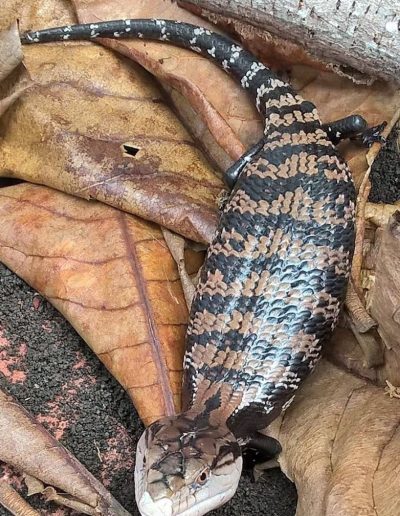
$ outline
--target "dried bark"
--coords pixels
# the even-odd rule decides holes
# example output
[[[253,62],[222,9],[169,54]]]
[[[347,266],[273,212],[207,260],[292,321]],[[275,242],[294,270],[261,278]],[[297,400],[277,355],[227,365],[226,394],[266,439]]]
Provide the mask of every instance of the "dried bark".
[[[266,2],[262,0],[238,0],[232,3],[225,0],[186,0],[180,4],[195,6],[203,13],[203,9],[246,22],[292,41],[301,42],[302,46],[313,55],[330,63],[338,70],[347,74],[350,67],[370,76],[400,83],[400,15],[398,9],[388,0],[383,1],[373,0],[360,0],[356,2],[349,0],[340,0],[336,2],[322,2],[318,0],[290,1],[277,0]]]

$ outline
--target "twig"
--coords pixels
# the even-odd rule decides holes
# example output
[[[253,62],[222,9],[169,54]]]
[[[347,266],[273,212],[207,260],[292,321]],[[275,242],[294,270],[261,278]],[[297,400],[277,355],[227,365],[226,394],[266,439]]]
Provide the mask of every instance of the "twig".
[[[362,292],[361,285],[361,271],[363,255],[362,251],[365,232],[365,210],[371,188],[371,184],[369,178],[373,161],[374,161],[382,146],[380,142],[375,142],[367,153],[366,158],[368,168],[363,178],[358,192],[356,212],[356,230],[355,247],[351,273],[351,277],[353,281],[354,287],[360,297]],[[396,124],[400,117],[400,108],[399,108],[387,125],[382,133],[383,138],[387,138],[393,128]]]
[[[345,302],[349,315],[354,326],[358,333],[365,333],[371,329],[377,326],[377,324],[368,313],[365,307],[353,285],[352,280],[350,280],[346,294]]]
[[[62,506],[68,507],[80,513],[86,514],[90,516],[100,516],[99,510],[84,503],[76,499],[61,495],[57,493],[53,487],[47,487],[42,493],[46,500],[54,502]]]
[[[351,272],[351,278],[353,283],[353,287],[360,297],[362,292],[361,285],[361,272],[363,257],[363,245],[365,233],[365,207],[370,193],[371,185],[369,178],[371,167],[370,165],[364,176],[358,192],[356,214],[356,229],[355,246]]]
[[[40,513],[31,507],[20,495],[14,488],[5,481],[1,479],[0,484],[0,502],[9,512],[15,516],[40,516]]]
[[[383,350],[381,344],[377,340],[378,337],[375,330],[369,331],[365,333],[359,333],[355,325],[349,316],[347,314],[347,321],[359,345],[363,352],[364,358],[363,367],[371,368],[383,365],[384,361],[384,355]]]

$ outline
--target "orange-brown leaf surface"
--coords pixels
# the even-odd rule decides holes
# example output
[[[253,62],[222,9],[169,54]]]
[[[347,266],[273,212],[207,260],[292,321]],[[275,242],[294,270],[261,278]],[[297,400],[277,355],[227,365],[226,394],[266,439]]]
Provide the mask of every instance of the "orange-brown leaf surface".
[[[280,441],[283,447],[279,460],[282,469],[297,485],[299,496],[296,516],[398,516],[400,512],[400,477],[398,473],[400,466],[400,400],[386,395],[383,388],[374,386],[368,382],[341,370],[327,362],[323,361],[306,381],[286,413],[272,425],[268,432]]]
[[[105,516],[129,516],[129,514],[93,476],[60,444],[38,423],[10,396],[0,390],[0,460],[5,462],[51,486],[57,487],[93,509]]]
[[[0,242],[0,260],[42,294],[67,318],[130,395],[143,421],[147,424],[166,414],[173,414],[180,406],[180,397],[183,345],[188,314],[176,265],[165,243],[160,229],[153,224],[100,203],[81,200],[45,187],[22,184],[0,189],[0,216],[2,223]]]
[[[89,199],[94,198],[170,228],[191,239],[206,242],[211,237],[216,221],[215,199],[221,190],[222,185],[186,130],[166,104],[165,97],[153,79],[139,66],[97,45],[78,43],[66,47],[58,44],[24,48],[24,63],[35,85],[4,115],[1,122],[0,175],[25,179],[32,182],[48,185],[71,194]],[[33,6],[28,16],[22,13],[21,26],[44,24],[40,11],[32,14]],[[47,2],[48,9],[59,1]]]

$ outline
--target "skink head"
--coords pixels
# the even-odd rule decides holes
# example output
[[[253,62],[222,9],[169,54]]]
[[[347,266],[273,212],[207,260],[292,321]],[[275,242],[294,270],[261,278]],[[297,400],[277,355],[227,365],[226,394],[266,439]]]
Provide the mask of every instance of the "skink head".
[[[211,427],[204,423],[204,418],[198,418],[196,414],[186,413],[178,416],[166,418],[158,421],[146,429],[139,442],[137,448],[135,474],[135,489],[136,499],[140,512],[144,516],[200,516],[227,502],[235,494],[241,473],[242,461],[240,446],[227,428]]]

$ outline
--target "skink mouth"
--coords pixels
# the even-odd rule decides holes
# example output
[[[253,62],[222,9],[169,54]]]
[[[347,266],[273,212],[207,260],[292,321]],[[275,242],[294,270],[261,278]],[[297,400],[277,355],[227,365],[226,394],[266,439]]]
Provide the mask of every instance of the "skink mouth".
[[[233,488],[225,492],[206,498],[189,508],[182,511],[174,511],[172,499],[164,498],[154,501],[146,491],[137,505],[142,516],[201,516],[219,507],[231,499],[237,488]]]
[[[173,516],[172,500],[168,498],[162,498],[158,500],[154,501],[149,493],[145,492],[142,496],[138,502],[138,506],[141,516]]]

